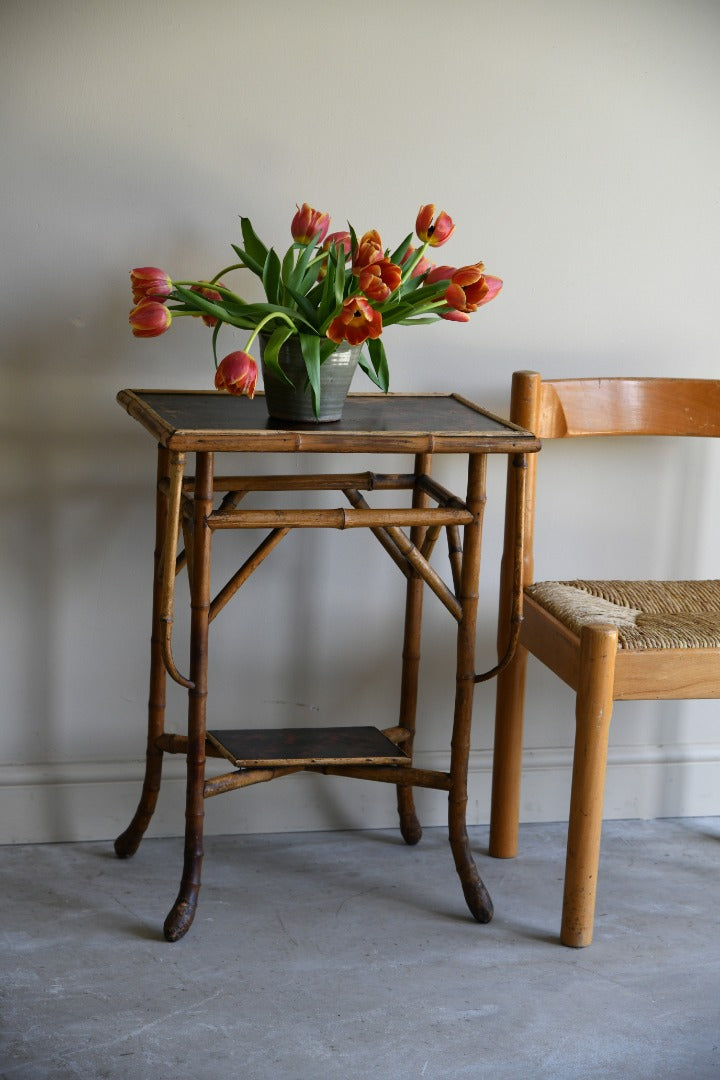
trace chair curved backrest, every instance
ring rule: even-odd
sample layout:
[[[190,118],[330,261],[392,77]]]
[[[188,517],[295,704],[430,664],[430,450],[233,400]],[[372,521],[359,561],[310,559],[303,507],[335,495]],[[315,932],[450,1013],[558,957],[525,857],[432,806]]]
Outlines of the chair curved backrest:
[[[592,935],[608,732],[614,699],[720,697],[720,582],[534,582],[533,549],[537,466],[543,454],[530,456],[527,465],[523,576],[525,611],[515,658],[498,678],[490,844],[491,856],[512,857],[517,851],[526,657],[530,651],[576,691],[576,733],[561,939],[566,945],[589,945]],[[669,436],[720,437],[720,380],[673,378],[580,378],[544,381],[537,372],[519,371],[513,375],[510,420],[545,440],[595,436]],[[502,656],[510,636],[509,614],[517,522],[507,512],[502,566],[498,647]],[[508,491],[515,481],[509,473]]]

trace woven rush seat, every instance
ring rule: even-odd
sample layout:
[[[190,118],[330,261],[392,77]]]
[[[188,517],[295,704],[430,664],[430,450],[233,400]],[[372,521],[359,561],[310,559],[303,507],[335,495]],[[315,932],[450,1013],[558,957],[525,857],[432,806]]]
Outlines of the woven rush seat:
[[[528,586],[525,592],[575,634],[579,635],[583,626],[592,623],[610,623],[618,627],[618,648],[629,650],[720,648],[720,580],[688,581],[575,581],[539,581]]]

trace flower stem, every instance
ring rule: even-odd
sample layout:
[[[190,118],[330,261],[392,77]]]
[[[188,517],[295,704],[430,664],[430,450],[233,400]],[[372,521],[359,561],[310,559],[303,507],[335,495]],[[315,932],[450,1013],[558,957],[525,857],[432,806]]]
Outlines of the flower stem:
[[[192,287],[205,288],[213,287],[222,297],[231,299],[242,305],[248,304],[244,299],[224,286],[218,285],[215,278],[213,281],[204,281],[184,280],[174,281],[173,284],[179,285],[192,288]],[[228,268],[220,273],[225,273]]]
[[[244,269],[246,264],[239,262],[224,268],[215,275],[211,280],[210,284],[216,284],[223,275],[237,269]]]
[[[404,282],[411,276],[412,272],[424,256],[428,247],[428,241],[425,241],[420,249],[414,252],[409,262],[405,265],[402,277],[402,282]]]
[[[246,351],[248,352],[257,336],[267,323],[275,319],[280,318],[284,320],[291,328],[294,332],[296,328],[289,316],[281,312],[271,312],[260,321],[253,331],[246,345]]]

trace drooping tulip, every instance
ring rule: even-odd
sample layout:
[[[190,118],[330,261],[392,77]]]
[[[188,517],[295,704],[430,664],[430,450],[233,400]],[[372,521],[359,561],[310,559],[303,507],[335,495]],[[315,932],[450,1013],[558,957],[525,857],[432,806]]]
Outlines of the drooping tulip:
[[[315,210],[306,203],[303,203],[302,207],[299,207],[291,222],[291,234],[296,242],[307,245],[312,243],[321,244],[328,231],[330,220],[329,214]]]
[[[360,345],[369,338],[374,339],[380,337],[382,330],[382,317],[379,311],[374,310],[369,302],[362,297],[355,295],[347,298],[343,303],[341,311],[332,321],[326,332],[327,337],[338,344],[345,340],[351,345]]]
[[[213,301],[218,301],[222,300],[221,294],[216,290],[209,287],[204,287],[196,285],[191,287],[191,291],[195,292],[207,299]],[[218,319],[204,312],[201,316],[203,321],[208,327],[213,328],[217,325]]]
[[[156,267],[141,267],[130,270],[130,275],[133,299],[133,304],[138,304],[144,299],[163,300],[168,297],[173,287],[170,277],[164,270]]]
[[[434,247],[440,246],[448,240],[456,227],[449,215],[443,210],[435,218],[435,204],[422,205],[416,218],[416,232],[420,240]]]
[[[369,299],[382,303],[400,284],[402,277],[401,268],[395,264],[388,258],[384,258],[363,268],[359,274],[358,281],[360,289]]]
[[[247,353],[243,351],[236,351],[227,355],[219,364],[215,374],[214,385],[219,390],[225,390],[234,395],[254,397],[258,374],[258,369],[255,360]]]
[[[141,338],[159,336],[169,329],[172,319],[171,311],[163,303],[154,300],[144,299],[130,312],[129,320],[134,336]]]

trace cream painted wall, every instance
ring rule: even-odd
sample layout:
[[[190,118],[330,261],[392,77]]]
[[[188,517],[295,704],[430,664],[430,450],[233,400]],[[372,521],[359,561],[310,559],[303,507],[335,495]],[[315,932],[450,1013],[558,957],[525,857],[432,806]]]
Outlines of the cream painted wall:
[[[151,263],[182,277],[220,268],[239,234],[237,215],[249,214],[262,234],[282,247],[295,203],[306,200],[361,229],[377,226],[388,243],[409,231],[421,202],[442,203],[458,222],[447,258],[484,261],[506,281],[503,296],[469,323],[387,333],[393,390],[459,391],[504,412],[512,370],[529,366],[549,374],[716,374],[720,345],[720,143],[718,136],[720,5],[714,0],[472,0],[383,2],[222,0],[199,5],[188,0],[5,0],[0,15],[2,396],[2,722],[0,726],[0,841],[111,837],[126,824],[138,796],[146,698],[154,451],[151,440],[113,402],[121,386],[209,387],[212,363],[204,327],[184,324],[157,341],[135,341],[128,332],[128,267]],[[279,549],[265,574],[246,585],[242,605],[215,623],[211,715],[220,725],[239,712],[251,723],[393,722],[396,708],[403,579],[366,536],[303,534]],[[641,481],[624,474],[625,451],[589,442],[568,464],[549,448],[541,465],[562,475],[578,537],[560,542],[555,527],[561,507],[546,486],[537,566],[542,575],[627,572],[652,575],[716,575],[718,454],[707,447],[638,447]],[[714,703],[646,704],[617,707],[606,806],[608,816],[720,813],[720,739]],[[304,776],[209,803],[208,824],[214,832],[393,824],[392,791]],[[533,667],[523,817],[539,821],[566,816],[572,721],[570,693]],[[420,758],[441,768],[447,757],[453,647],[444,611],[430,598],[426,605]],[[492,659],[503,474],[499,462],[491,470],[478,666]],[[480,689],[473,742],[471,820],[487,820],[493,689]],[[154,832],[181,830],[182,768],[171,760]],[[422,803],[425,823],[444,821],[444,797],[428,793]],[[622,526],[613,536],[600,529],[610,500],[618,504]],[[183,694],[170,689],[172,727],[183,728]],[[599,524],[593,542],[580,541],[581,526]],[[238,556],[223,551],[218,562],[231,572]]]

